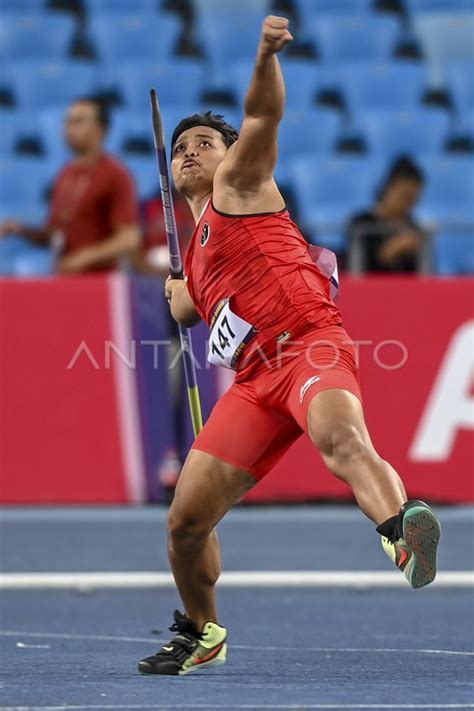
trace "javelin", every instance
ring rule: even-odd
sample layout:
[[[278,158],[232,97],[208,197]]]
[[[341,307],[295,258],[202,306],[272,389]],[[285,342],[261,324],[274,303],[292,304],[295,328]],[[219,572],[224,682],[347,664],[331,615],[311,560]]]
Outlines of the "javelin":
[[[154,140],[158,163],[161,192],[170,264],[170,276],[175,279],[184,279],[184,275],[178,240],[173,201],[170,186],[170,178],[166,155],[163,127],[156,90],[151,88],[150,95]],[[189,402],[194,433],[195,437],[202,428],[202,417],[200,400],[195,368],[190,329],[179,324],[179,330]]]

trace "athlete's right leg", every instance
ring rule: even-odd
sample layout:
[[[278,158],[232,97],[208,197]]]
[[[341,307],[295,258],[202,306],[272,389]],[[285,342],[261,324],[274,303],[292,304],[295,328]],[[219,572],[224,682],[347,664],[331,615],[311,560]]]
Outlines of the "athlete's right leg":
[[[214,588],[220,572],[219,546],[214,527],[231,507],[266,474],[302,432],[294,421],[277,414],[260,402],[251,383],[240,383],[232,386],[217,403],[203,429],[195,440],[180,477],[169,516],[169,555],[174,577],[188,616],[200,627],[202,623],[217,618]]]
[[[226,630],[218,624],[214,588],[220,572],[220,554],[215,526],[234,503],[273,467],[302,431],[292,418],[282,416],[260,403],[251,382],[233,385],[218,402],[205,426],[196,439],[181,474],[169,516],[169,555],[177,587],[185,607],[186,617],[175,610],[174,623],[171,629],[178,634],[156,654],[139,661],[139,671],[148,674],[185,674],[202,668],[224,663],[226,658]]]
[[[192,449],[188,456],[178,482],[173,503],[170,509],[168,524],[168,553],[175,581],[187,615],[200,630],[206,621],[218,622],[214,587],[220,574],[220,551],[215,526],[230,508],[251,488],[256,484],[256,479],[247,472],[221,460],[206,452]]]

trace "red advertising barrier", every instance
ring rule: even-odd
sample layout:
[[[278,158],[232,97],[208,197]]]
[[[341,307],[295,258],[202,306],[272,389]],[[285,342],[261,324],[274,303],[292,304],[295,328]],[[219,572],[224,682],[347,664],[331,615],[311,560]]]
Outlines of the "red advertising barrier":
[[[110,276],[30,281],[0,280],[0,500],[4,503],[115,503],[141,500],[140,473],[137,453],[138,437],[131,450],[129,445],[134,416],[128,369],[104,347],[109,342],[127,349],[127,281],[118,275]]]
[[[144,468],[144,439],[165,437],[157,424],[147,435],[140,423],[147,405],[137,395],[136,369],[126,362],[132,359],[131,345],[135,342],[130,314],[130,282],[121,275],[30,281],[0,280],[0,501],[4,503],[113,503],[142,501],[147,495]],[[402,475],[410,495],[445,502],[473,502],[474,402],[473,378],[474,324],[472,317],[473,279],[371,278],[343,280],[340,304],[347,330],[358,348],[365,410],[369,428],[376,448]],[[310,441],[303,435],[266,479],[247,496],[249,501],[295,501],[351,497],[349,489],[326,470]],[[154,380],[141,383],[142,398],[158,385],[157,375],[150,369]],[[229,372],[216,369],[215,378],[222,384]],[[155,331],[152,323],[144,334],[147,344]],[[159,407],[168,408],[164,397]]]
[[[473,474],[474,452],[474,370],[473,279],[395,278],[368,277],[363,279],[346,278],[342,285],[340,304],[346,328],[358,349],[365,411],[369,429],[376,448],[401,474],[410,496],[446,502],[465,502],[474,500]],[[248,495],[248,501],[301,500],[352,496],[349,489],[329,473],[307,437],[303,435],[265,480]]]

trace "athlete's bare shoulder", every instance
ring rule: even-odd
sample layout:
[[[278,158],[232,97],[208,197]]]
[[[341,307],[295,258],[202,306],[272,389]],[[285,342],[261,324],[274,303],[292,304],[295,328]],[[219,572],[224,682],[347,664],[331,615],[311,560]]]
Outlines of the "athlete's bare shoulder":
[[[232,185],[226,184],[225,178],[219,177],[219,168],[214,178],[213,187],[213,205],[219,211],[228,214],[243,215],[257,213],[277,212],[283,209],[285,203],[283,198],[273,177],[256,191],[248,191],[236,190]]]

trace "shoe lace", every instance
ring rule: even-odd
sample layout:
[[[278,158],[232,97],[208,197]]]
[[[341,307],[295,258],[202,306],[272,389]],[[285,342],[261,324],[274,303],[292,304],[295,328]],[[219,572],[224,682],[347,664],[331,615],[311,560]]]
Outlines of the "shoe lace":
[[[165,647],[172,647],[172,650],[168,650],[160,649],[156,656],[164,655],[167,656],[172,655],[180,661],[182,661],[196,648],[198,640],[202,639],[202,635],[198,630],[195,623],[177,610],[174,613],[174,623],[169,627],[170,631],[177,633]]]

